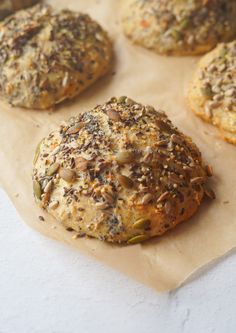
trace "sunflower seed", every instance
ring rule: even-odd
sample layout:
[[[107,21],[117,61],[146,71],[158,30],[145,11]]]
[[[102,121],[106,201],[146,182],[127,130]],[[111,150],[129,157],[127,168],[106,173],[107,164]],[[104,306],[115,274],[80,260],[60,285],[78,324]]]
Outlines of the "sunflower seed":
[[[118,152],[116,155],[116,160],[118,163],[118,164],[122,165],[127,163],[131,163],[135,161],[135,154],[132,152],[130,151],[126,151],[125,150]]]
[[[75,179],[76,175],[74,171],[70,169],[61,168],[59,171],[59,176],[64,180],[67,182],[73,182]]]
[[[168,145],[168,141],[164,140],[161,140],[157,141],[156,145],[157,143],[157,146],[164,147]]]
[[[149,203],[153,198],[153,195],[150,193],[148,193],[144,195],[141,201],[141,204],[145,205]]]
[[[105,202],[96,202],[95,205],[97,208],[102,210],[108,208],[108,204]]]
[[[71,135],[74,134],[78,133],[83,126],[83,123],[78,123],[74,125],[67,130],[67,134]]]
[[[60,166],[60,164],[58,163],[53,163],[48,169],[46,173],[47,176],[51,176],[55,174],[58,170]]]
[[[172,206],[170,201],[167,201],[164,205],[165,212],[167,215],[170,214],[171,210],[172,210]]]
[[[193,178],[190,180],[191,184],[195,185],[199,185],[204,183],[205,180],[204,177],[196,177],[194,178]]]
[[[162,120],[158,119],[156,121],[157,125],[162,133],[162,131],[165,132],[169,133],[171,130],[170,125]]]
[[[213,200],[217,197],[216,196],[213,190],[209,188],[205,188],[204,191],[204,192],[208,198],[211,198],[209,199]]]
[[[55,209],[59,206],[59,201],[55,200],[57,201],[53,201],[49,204],[48,208],[49,206],[49,208],[54,210]]]
[[[136,103],[131,99],[127,97],[125,101],[125,103],[131,106],[132,105]]]
[[[62,82],[62,86],[65,87],[67,85],[69,77],[69,73],[67,71],[65,75],[63,78]]]
[[[77,157],[75,160],[75,165],[76,169],[78,169],[80,171],[86,171],[88,168],[89,161],[85,159],[82,157]]]
[[[134,184],[132,180],[128,177],[123,175],[119,175],[118,178],[119,183],[124,187],[127,188],[132,188]]]
[[[177,183],[177,184],[181,182],[181,179],[178,177],[180,176],[178,176],[174,173],[170,173],[169,178],[172,183]]]
[[[226,96],[230,97],[234,95],[235,91],[235,89],[233,88],[228,89],[225,93],[225,97]]]
[[[80,156],[89,161],[93,160],[95,158],[93,156],[84,152],[81,152]]]
[[[107,115],[110,120],[115,121],[119,121],[121,120],[120,116],[118,112],[112,109],[111,109],[107,111]]]
[[[213,170],[212,166],[208,165],[206,165],[205,169],[208,177],[212,177],[213,175]]]
[[[107,192],[106,192],[102,193],[102,195],[103,197],[107,203],[112,204],[114,201],[114,196],[111,194]]]
[[[52,180],[48,182],[44,189],[44,192],[47,193],[51,192],[53,187],[53,183],[54,184]]]
[[[212,111],[209,105],[206,104],[204,108],[204,111],[207,117],[211,118],[213,114],[212,115]]]
[[[169,192],[167,191],[163,193],[162,193],[157,200],[157,203],[159,203],[164,200],[169,196]]]
[[[182,139],[180,138],[181,137],[175,134],[172,134],[171,137],[171,141],[175,143],[180,144],[182,143]]]

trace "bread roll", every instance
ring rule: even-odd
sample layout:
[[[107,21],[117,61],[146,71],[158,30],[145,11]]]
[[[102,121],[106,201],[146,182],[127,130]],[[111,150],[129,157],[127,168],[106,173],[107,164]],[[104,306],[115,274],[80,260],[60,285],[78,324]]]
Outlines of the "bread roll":
[[[125,97],[113,98],[103,105],[99,105],[91,110],[64,122],[61,126],[44,138],[37,148],[34,161],[33,180],[34,193],[37,203],[70,230],[76,231],[78,236],[88,236],[115,243],[135,244],[157,235],[161,235],[178,224],[190,218],[197,210],[205,193],[213,199],[214,195],[206,186],[208,176],[212,175],[211,168],[204,165],[200,152],[191,139],[183,134],[174,126],[163,112],[157,111],[152,106],[145,106]]]
[[[199,63],[190,86],[188,97],[188,102],[190,107],[199,117],[219,128],[222,135],[225,140],[236,145],[236,41],[232,41],[234,42],[221,44],[212,51],[203,57]]]
[[[47,109],[67,99],[71,99],[78,95],[108,71],[112,56],[112,46],[107,34],[100,25],[91,19],[88,15],[67,10],[57,11],[47,5],[37,5],[25,10],[19,11],[3,21],[0,25],[0,95],[12,105],[35,109]]]
[[[215,47],[218,42],[226,42],[236,37],[236,0],[147,0],[126,0],[127,4],[124,8],[123,19],[123,25],[125,34],[134,42],[149,49],[161,54],[171,55],[195,55],[205,53]]]

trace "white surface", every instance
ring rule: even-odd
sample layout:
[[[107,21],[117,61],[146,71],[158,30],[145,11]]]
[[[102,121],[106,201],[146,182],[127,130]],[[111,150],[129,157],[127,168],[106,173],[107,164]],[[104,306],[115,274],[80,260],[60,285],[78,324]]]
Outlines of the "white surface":
[[[161,294],[138,283],[82,255],[75,250],[64,245],[46,238],[28,227],[23,223],[3,191],[0,188],[0,317],[0,333],[84,333],[99,332],[124,333],[174,333],[178,332],[205,333],[236,333],[236,254],[232,254],[216,265],[178,290],[167,294]]]

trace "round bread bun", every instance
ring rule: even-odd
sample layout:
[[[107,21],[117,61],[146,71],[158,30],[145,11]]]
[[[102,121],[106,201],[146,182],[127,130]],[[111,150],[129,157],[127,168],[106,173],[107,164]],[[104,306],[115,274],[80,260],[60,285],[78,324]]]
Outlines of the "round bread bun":
[[[205,53],[211,50],[219,42],[226,42],[233,39],[236,35],[236,0],[134,0],[128,0],[126,6],[124,6],[123,21],[124,32],[133,42],[152,50],[160,54],[172,55],[195,55]]]
[[[112,46],[107,34],[100,25],[91,19],[88,15],[65,10],[57,12],[48,5],[37,5],[29,9],[20,11],[5,19],[0,25],[0,94],[12,105],[28,108],[39,109],[47,109],[64,100],[75,97],[108,71],[112,55]]]
[[[152,107],[139,104],[127,97],[112,98],[106,104],[97,106],[93,109],[69,120],[42,140],[36,151],[34,162],[33,179],[34,195],[40,207],[44,208],[67,228],[74,230],[81,236],[85,235],[112,242],[133,244],[164,233],[178,224],[190,218],[196,211],[200,204],[205,192],[209,197],[214,197],[213,192],[206,187],[207,177],[212,175],[211,168],[203,165],[201,155],[198,149],[191,139],[183,134],[174,126],[163,112],[157,111]]]
[[[236,41],[230,42],[232,43],[218,45],[215,49],[202,58],[195,73],[189,89],[188,100],[190,107],[194,112],[204,120],[220,128],[223,138],[227,141],[236,144]]]
[[[0,5],[0,20],[1,20],[12,13],[17,10],[31,6],[35,4],[41,0],[1,0]]]

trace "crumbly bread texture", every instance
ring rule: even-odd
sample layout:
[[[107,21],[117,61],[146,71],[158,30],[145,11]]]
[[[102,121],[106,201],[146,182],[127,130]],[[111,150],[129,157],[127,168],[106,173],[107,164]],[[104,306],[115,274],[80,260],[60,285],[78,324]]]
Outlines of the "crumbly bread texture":
[[[88,15],[65,10],[57,12],[48,5],[37,5],[29,9],[20,11],[5,19],[0,25],[0,93],[2,97],[8,100],[10,104],[26,108],[43,109],[49,108],[64,100],[72,98],[80,93],[108,71],[112,55],[112,46],[107,34],[100,25],[91,19]]]
[[[206,186],[207,178],[212,175],[211,167],[203,165],[201,155],[198,149],[191,139],[183,134],[175,127],[163,112],[157,111],[152,107],[139,104],[126,97],[110,98],[106,104],[97,106],[92,110],[71,119],[63,124],[56,130],[43,139],[37,148],[34,161],[33,180],[34,195],[40,207],[44,208],[66,227],[77,232],[81,236],[86,235],[112,242],[133,244],[163,233],[189,218],[195,213],[205,193],[212,199],[215,194]]]
[[[194,77],[189,89],[188,100],[191,109],[204,120],[211,123],[219,128],[225,140],[234,144],[236,144],[236,41],[226,44],[221,44],[216,48],[202,58],[194,75]]]
[[[31,6],[35,4],[41,0],[1,0],[0,3],[0,20],[4,18],[12,13],[17,10]]]
[[[123,21],[123,26],[125,34],[134,42],[154,51],[161,54],[186,55],[195,55],[205,53],[211,50],[219,42],[226,42],[233,39],[236,35],[236,0],[127,0],[126,6],[124,6]]]

